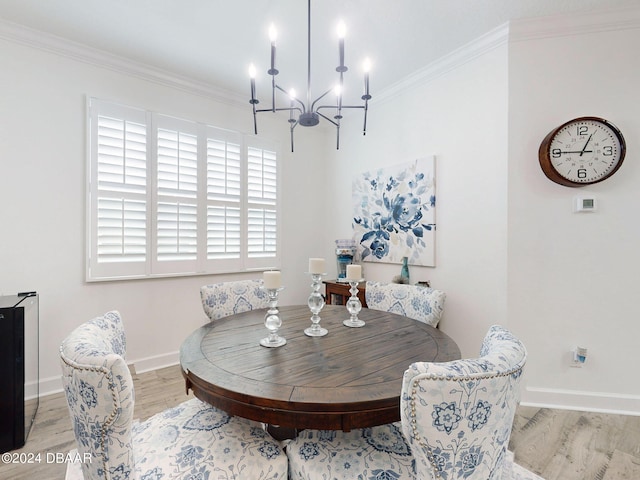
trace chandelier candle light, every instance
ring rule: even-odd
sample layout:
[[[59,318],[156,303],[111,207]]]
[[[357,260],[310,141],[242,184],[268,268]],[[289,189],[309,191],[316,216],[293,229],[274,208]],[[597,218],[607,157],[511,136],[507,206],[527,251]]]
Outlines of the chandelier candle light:
[[[366,135],[368,105],[368,101],[372,98],[369,91],[369,78],[370,62],[367,58],[363,63],[364,77],[364,93],[361,97],[363,103],[359,105],[343,105],[343,94],[344,74],[348,69],[344,62],[344,40],[346,33],[346,28],[343,22],[339,23],[337,32],[338,36],[339,63],[335,70],[339,73],[338,84],[312,101],[311,86],[311,0],[308,1],[307,94],[306,103],[298,98],[293,90],[287,92],[277,84],[275,78],[280,73],[276,66],[276,46],[277,32],[272,24],[269,30],[270,44],[270,68],[266,71],[271,77],[271,108],[257,109],[259,101],[256,97],[256,88],[255,84],[256,68],[252,63],[249,69],[251,96],[249,103],[253,106],[254,131],[257,135],[257,123],[256,114],[263,112],[289,111],[290,115],[288,121],[290,125],[291,147],[292,153],[294,149],[294,128],[298,125],[309,127],[318,125],[321,117],[336,127],[337,136],[336,145],[338,150],[340,145],[340,121],[343,117],[341,109],[364,109],[364,116],[363,135]],[[291,103],[286,107],[276,107],[276,90],[288,94]],[[319,101],[328,95],[331,91],[335,92],[335,104],[317,105]],[[333,118],[320,112],[327,109],[333,110]]]
[[[265,317],[265,326],[270,332],[269,336],[260,340],[260,345],[267,347],[278,347],[286,344],[286,339],[277,335],[277,331],[281,327],[282,322],[278,314],[277,303],[278,293],[285,288],[281,286],[281,271],[265,271],[263,274],[263,283],[262,287],[266,292],[269,298],[269,308]]]
[[[351,287],[350,290],[351,295],[346,304],[347,309],[351,316],[349,319],[343,321],[343,325],[350,327],[361,327],[365,325],[364,321],[358,318],[358,314],[362,308],[361,302],[357,295],[358,293],[358,285],[362,280],[363,282],[361,265],[347,265],[346,272],[346,278]]]
[[[322,281],[322,276],[327,274],[323,271],[325,270],[325,258],[309,258],[309,270],[312,280],[312,291],[308,299],[308,305],[312,314],[311,320],[312,324],[311,326],[304,330],[304,332],[307,336],[318,337],[326,335],[328,332],[327,328],[320,327],[320,318],[319,314],[325,304],[325,301],[322,295],[319,291]]]

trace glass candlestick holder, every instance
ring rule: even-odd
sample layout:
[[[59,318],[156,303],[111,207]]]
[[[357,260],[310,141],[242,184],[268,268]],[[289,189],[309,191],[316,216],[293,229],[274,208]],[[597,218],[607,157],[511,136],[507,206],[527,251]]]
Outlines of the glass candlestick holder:
[[[318,315],[326,303],[322,295],[319,291],[322,281],[322,276],[327,274],[325,273],[311,273],[312,283],[311,285],[312,291],[308,299],[308,305],[312,314],[311,319],[312,325],[304,330],[304,333],[308,336],[315,337],[319,337],[327,335],[328,331],[327,329],[320,326],[321,317]]]
[[[269,308],[265,316],[265,326],[269,332],[269,336],[260,340],[260,345],[267,347],[279,347],[286,344],[286,339],[278,335],[277,332],[281,326],[282,322],[278,314],[279,312],[277,308],[278,293],[285,288],[284,287],[274,288],[266,288],[262,287],[267,293],[269,300]]]
[[[365,325],[364,321],[358,318],[358,313],[362,310],[362,305],[360,300],[357,295],[358,293],[358,284],[365,279],[355,280],[349,279],[351,297],[347,300],[346,305],[348,311],[351,315],[349,319],[343,321],[343,325],[356,328],[361,327]]]

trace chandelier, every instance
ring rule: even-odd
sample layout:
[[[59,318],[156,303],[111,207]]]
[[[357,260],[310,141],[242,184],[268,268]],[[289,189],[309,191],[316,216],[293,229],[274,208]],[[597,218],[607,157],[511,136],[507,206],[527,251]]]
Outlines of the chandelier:
[[[348,71],[348,67],[344,63],[344,40],[346,29],[344,23],[340,22],[338,29],[339,65],[335,68],[339,75],[338,82],[335,87],[328,90],[311,102],[311,0],[308,0],[308,22],[307,77],[307,86],[306,103],[298,98],[294,90],[287,92],[276,83],[276,76],[280,73],[275,64],[277,33],[274,26],[270,27],[269,35],[271,43],[270,69],[266,71],[271,77],[272,90],[271,95],[271,108],[257,109],[259,101],[256,97],[256,91],[255,82],[256,70],[253,64],[249,67],[249,72],[251,88],[251,98],[249,102],[253,108],[254,133],[258,134],[256,113],[269,112],[289,111],[290,115],[288,121],[290,125],[291,151],[294,151],[294,130],[296,126],[312,127],[319,124],[321,118],[336,126],[336,148],[339,149],[340,143],[340,123],[343,109],[364,109],[364,116],[363,135],[366,135],[368,103],[371,98],[369,91],[369,75],[370,63],[367,58],[363,63],[364,77],[364,93],[361,97],[363,103],[359,105],[343,105],[343,85],[344,73]],[[290,102],[288,107],[277,106],[276,91],[280,91],[289,97]],[[318,105],[319,101],[326,97],[331,91],[335,91],[335,103]]]

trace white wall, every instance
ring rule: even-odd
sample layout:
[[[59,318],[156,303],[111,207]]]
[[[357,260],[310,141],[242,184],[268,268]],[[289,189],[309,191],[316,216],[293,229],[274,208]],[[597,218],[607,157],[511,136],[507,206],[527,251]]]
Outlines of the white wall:
[[[395,165],[429,154],[436,155],[437,221],[436,268],[410,267],[413,281],[428,279],[448,294],[442,329],[456,340],[465,356],[475,355],[489,324],[503,323],[524,339],[530,353],[522,399],[531,404],[640,413],[640,391],[632,371],[640,332],[635,276],[639,266],[640,225],[634,208],[639,196],[633,180],[640,178],[636,160],[640,134],[638,114],[640,62],[635,50],[640,40],[640,9],[569,21],[562,17],[519,22],[490,34],[379,96],[374,87],[367,136],[357,134],[362,125],[358,113],[349,114],[342,128],[340,152],[333,149],[333,132],[296,132],[296,154],[289,154],[287,124],[260,116],[261,132],[281,141],[284,162],[283,221],[283,303],[303,303],[308,295],[307,258],[314,255],[334,259],[333,240],[351,236],[351,180],[367,169]],[[0,236],[0,292],[7,294],[36,289],[41,293],[41,375],[44,391],[58,387],[57,347],[66,333],[81,322],[114,307],[124,314],[129,340],[129,359],[149,368],[175,360],[181,339],[204,321],[198,294],[200,285],[223,278],[210,276],[91,284],[84,283],[85,95],[92,95],[243,131],[251,129],[249,109],[140,78],[3,40],[0,44],[2,102],[0,111],[0,222],[13,228]],[[628,151],[624,165],[612,179],[581,190],[597,195],[599,211],[588,215],[571,214],[571,202],[577,191],[548,182],[537,162],[539,141],[553,128],[568,119],[584,115],[600,115],[616,123],[626,136]],[[373,280],[390,280],[401,266],[366,263],[365,276]],[[581,369],[568,368],[569,350],[578,344],[589,349],[587,364]],[[224,279],[253,276],[227,275]]]
[[[639,266],[640,222],[636,221],[637,188],[634,181],[640,178],[637,162],[640,126],[637,108],[640,103],[640,60],[636,51],[640,41],[640,9],[628,9],[583,16],[545,18],[512,23],[508,30],[493,32],[510,40],[491,44],[491,34],[465,49],[442,62],[431,69],[439,74],[417,74],[371,109],[368,136],[347,139],[332,164],[333,176],[328,185],[335,190],[326,239],[327,256],[333,239],[351,236],[350,184],[353,176],[370,169],[398,164],[427,154],[436,154],[437,204],[436,268],[410,267],[413,280],[431,279],[433,286],[448,292],[442,330],[457,340],[464,356],[475,355],[488,325],[501,322],[523,339],[529,351],[522,401],[528,404],[640,414],[640,385],[630,366],[637,364],[637,345],[640,334],[640,307],[635,298]],[[567,120],[584,115],[602,116],[616,123],[626,136],[628,152],[624,165],[611,180],[579,190],[596,195],[600,207],[595,214],[572,214],[572,200],[579,191],[551,183],[542,173],[537,158],[538,145],[549,131]],[[387,281],[399,272],[399,265],[364,263],[366,278]],[[577,345],[589,348],[587,364],[581,369],[569,367],[570,350]]]
[[[507,121],[507,55],[506,30],[488,35],[466,51],[456,53],[395,89],[395,93],[376,103],[375,90],[366,137],[342,134],[343,145],[331,164],[333,175],[327,187],[335,192],[325,200],[329,203],[325,244],[327,258],[334,239],[352,237],[351,184],[353,177],[369,170],[404,163],[426,155],[436,155],[436,268],[410,266],[411,281],[430,280],[433,287],[448,293],[441,329],[455,339],[465,356],[476,355],[488,327],[494,323],[507,323],[506,275]],[[364,262],[363,273],[368,280],[387,281],[400,273],[400,265]],[[359,128],[360,117],[349,121],[349,128]]]
[[[634,9],[601,17],[587,16],[569,21],[562,18],[513,23],[509,56],[509,193],[508,236],[509,320],[526,341],[530,354],[524,402],[560,405],[564,407],[625,411],[640,414],[640,378],[635,370],[640,334],[640,305],[637,300],[640,234],[637,209],[640,175],[639,155],[640,141],[640,90],[640,58],[636,50],[640,42],[640,10]],[[614,176],[600,183],[580,188],[568,188],[548,181],[539,167],[537,152],[541,141],[549,131],[570,119],[586,115],[604,117],[620,127],[627,142],[627,155],[622,167]],[[595,195],[599,210],[588,214],[572,214],[572,201],[577,194]],[[581,369],[569,367],[570,350],[578,345],[588,348],[587,364]]]
[[[64,336],[79,324],[113,308],[122,313],[128,336],[128,360],[145,369],[176,362],[181,340],[206,320],[200,304],[199,287],[205,283],[240,278],[258,278],[260,273],[95,283],[84,282],[86,139],[86,95],[94,96],[248,133],[253,127],[249,104],[238,107],[232,103],[190,93],[188,88],[179,89],[16,43],[2,40],[0,44],[1,83],[0,146],[0,294],[14,294],[20,291],[37,290],[40,295],[41,392],[46,393],[59,387],[58,347]],[[295,155],[290,154],[287,119],[275,120],[267,114],[259,118],[260,133],[280,141],[283,164],[282,220],[283,282],[287,287],[281,298],[283,304],[305,302],[309,289],[305,274],[308,256],[318,256],[323,244],[314,217],[321,215],[324,177],[324,169],[318,154],[325,140],[323,135],[297,134]]]

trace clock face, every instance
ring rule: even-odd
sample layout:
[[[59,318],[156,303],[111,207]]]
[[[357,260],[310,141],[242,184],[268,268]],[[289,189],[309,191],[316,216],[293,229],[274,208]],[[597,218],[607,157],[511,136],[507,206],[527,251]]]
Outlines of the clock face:
[[[625,142],[619,130],[613,125],[605,120],[595,117],[582,117],[566,123],[552,131],[542,142],[539,153],[539,158],[542,169],[549,179],[557,183],[568,186],[576,186],[592,184],[603,180],[615,173],[622,163],[625,153]]]

